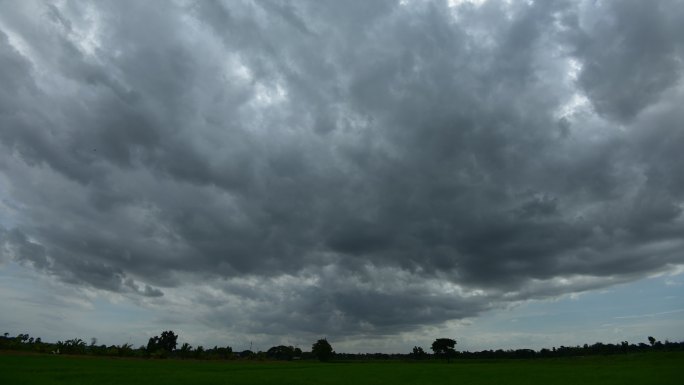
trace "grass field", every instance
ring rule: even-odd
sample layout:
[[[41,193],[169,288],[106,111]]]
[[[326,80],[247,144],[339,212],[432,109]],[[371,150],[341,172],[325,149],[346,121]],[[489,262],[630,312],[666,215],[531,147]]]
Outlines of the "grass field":
[[[0,355],[0,384],[14,385],[33,384],[98,384],[143,384],[147,385],[162,384],[344,384],[358,385],[373,384],[463,384],[578,384],[582,385],[601,384],[678,384],[684,384],[684,353],[651,353],[617,356],[522,360],[434,362],[360,362],[338,363],[298,362],[220,362],[123,359],[36,355],[20,355],[8,353]]]

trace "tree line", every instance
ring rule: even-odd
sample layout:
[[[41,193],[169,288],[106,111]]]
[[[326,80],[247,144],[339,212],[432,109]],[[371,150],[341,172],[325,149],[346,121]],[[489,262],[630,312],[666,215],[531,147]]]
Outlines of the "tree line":
[[[178,336],[174,331],[164,331],[158,336],[150,337],[147,344],[135,348],[132,344],[110,345],[98,344],[96,338],[92,338],[89,344],[80,338],[70,339],[53,343],[43,341],[40,337],[35,338],[27,334],[22,334],[12,337],[7,332],[0,336],[0,350],[21,351],[51,354],[86,355],[118,357],[199,359],[220,360],[286,360],[317,359],[321,361],[329,361],[336,355],[327,339],[320,339],[313,344],[311,351],[304,351],[297,347],[282,345],[274,346],[265,351],[254,352],[250,350],[236,351],[230,346],[223,346],[205,347],[201,345],[194,347],[187,343],[178,346]]]
[[[394,354],[378,353],[336,353],[325,337],[312,344],[310,351],[304,351],[297,347],[282,345],[274,346],[265,351],[254,352],[250,350],[234,351],[231,346],[194,347],[187,343],[177,346],[178,335],[170,330],[149,338],[147,345],[134,348],[131,344],[111,345],[98,344],[96,338],[92,338],[89,344],[79,338],[50,343],[23,333],[11,338],[7,332],[0,336],[0,350],[27,351],[49,354],[64,354],[121,357],[195,359],[210,360],[317,360],[321,361],[342,360],[434,360],[473,359],[518,359],[620,354],[654,351],[684,351],[684,342],[659,341],[650,335],[647,339],[648,343],[631,344],[626,341],[616,344],[606,344],[598,342],[591,345],[575,346],[563,346],[537,350],[527,349],[503,350],[486,350],[474,352],[455,350],[456,340],[448,338],[437,338],[430,347],[431,353],[418,346],[414,346],[411,352]]]

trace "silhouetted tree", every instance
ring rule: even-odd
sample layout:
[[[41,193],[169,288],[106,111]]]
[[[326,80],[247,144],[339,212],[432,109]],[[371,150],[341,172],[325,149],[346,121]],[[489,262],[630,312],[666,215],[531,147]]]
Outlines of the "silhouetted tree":
[[[192,351],[192,346],[186,342],[187,343],[183,343],[183,344],[179,350],[179,354],[181,358],[188,358],[190,355]]]
[[[295,348],[291,346],[280,345],[272,347],[266,352],[268,357],[272,359],[281,360],[292,360],[295,354]]]
[[[440,356],[447,358],[447,361],[451,357],[455,355],[455,350],[454,348],[457,342],[455,340],[447,338],[437,338],[432,344],[431,348],[435,354],[435,355]]]
[[[425,357],[427,355],[426,354],[422,347],[420,347],[414,346],[411,354],[414,359],[421,359]]]
[[[214,348],[209,351],[207,351],[212,357],[222,359],[229,359],[233,358],[233,352],[232,347],[228,346],[224,347],[220,347],[216,346]]]
[[[332,351],[332,346],[324,339],[317,341],[312,347],[312,352],[305,352],[291,346],[274,346],[266,352],[253,353],[249,350],[239,353],[233,353],[232,348],[215,346],[206,350],[201,347],[194,349],[187,343],[175,351],[177,336],[172,331],[165,331],[162,335],[151,338],[147,347],[143,346],[135,350],[131,344],[115,345],[97,345],[95,339],[91,340],[90,345],[78,338],[54,343],[45,342],[40,338],[23,333],[11,338],[8,332],[0,335],[0,350],[31,351],[41,353],[64,354],[86,354],[96,356],[166,357],[170,355],[178,357],[194,357],[204,359],[233,359],[237,358],[262,360],[271,359],[312,359],[317,358],[323,361],[330,360],[333,356],[340,360],[405,360],[409,358],[415,359],[427,354],[421,347],[415,346],[410,354],[363,353],[357,354],[347,353],[337,354]],[[456,341],[444,338],[438,339],[431,345],[436,357],[450,358],[457,356],[461,359],[524,359],[636,353],[652,351],[656,354],[660,351],[667,352],[684,351],[684,342],[659,341],[649,335],[646,341],[634,345],[625,340],[618,343],[600,343],[545,348],[538,351],[528,349],[504,350],[485,350],[477,352],[455,352]]]
[[[159,336],[154,336],[149,339],[147,344],[146,349],[149,353],[151,353],[159,349]]]
[[[176,349],[178,336],[172,331],[163,331],[160,338],[159,344],[161,348],[168,352],[171,352]]]
[[[146,350],[147,350],[148,354],[154,354],[162,358],[166,357],[170,353],[176,348],[178,336],[172,331],[165,331],[161,333],[161,336],[156,336],[149,339]]]
[[[116,353],[118,356],[125,357],[132,356],[134,352],[133,351],[133,345],[129,343],[125,343],[116,347]]]
[[[61,353],[68,354],[85,354],[86,350],[86,343],[78,337],[73,339],[67,340],[63,342],[59,341],[57,343],[57,347]]]
[[[315,357],[319,359],[319,361],[325,362],[330,360],[334,354],[333,348],[327,340],[328,339],[320,339],[312,345],[312,353]]]

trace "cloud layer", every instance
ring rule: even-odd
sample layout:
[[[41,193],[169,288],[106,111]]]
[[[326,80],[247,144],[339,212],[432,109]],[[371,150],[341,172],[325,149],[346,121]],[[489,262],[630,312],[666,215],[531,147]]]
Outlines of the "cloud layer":
[[[592,289],[643,277],[684,263],[684,146],[683,113],[684,4],[677,1],[559,1],[513,2],[491,0],[482,3],[401,1],[314,2],[118,2],[5,3],[0,6],[0,258],[19,262],[69,283],[123,294],[166,309],[192,304],[198,320],[210,326],[267,334],[387,335],[471,316],[506,303]]]

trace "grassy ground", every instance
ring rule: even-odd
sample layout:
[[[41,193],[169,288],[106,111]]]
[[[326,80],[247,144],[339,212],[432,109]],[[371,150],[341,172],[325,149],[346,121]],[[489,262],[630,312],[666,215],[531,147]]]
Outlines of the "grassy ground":
[[[582,385],[637,384],[683,384],[684,353],[648,353],[619,356],[524,360],[438,362],[377,362],[359,363],[275,362],[271,363],[249,362],[218,362],[126,359],[6,354],[0,355],[0,384],[16,385],[31,384],[47,385],[52,384],[143,384],[147,385],[198,384],[349,384],[354,385],[377,384],[463,384],[578,384]]]

